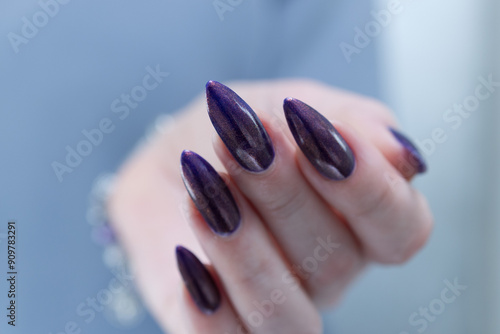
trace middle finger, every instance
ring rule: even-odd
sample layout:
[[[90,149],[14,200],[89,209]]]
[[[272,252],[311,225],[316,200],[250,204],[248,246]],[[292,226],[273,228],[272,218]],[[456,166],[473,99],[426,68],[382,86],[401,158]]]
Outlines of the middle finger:
[[[364,265],[357,242],[347,226],[309,185],[301,173],[295,161],[295,149],[284,133],[276,130],[268,133],[250,107],[235,93],[218,82],[210,82],[206,85],[210,119],[222,140],[216,140],[215,147],[218,156],[241,191],[252,203],[264,220],[285,253],[297,276],[301,279],[314,300],[319,304],[328,304],[337,299],[346,286]]]

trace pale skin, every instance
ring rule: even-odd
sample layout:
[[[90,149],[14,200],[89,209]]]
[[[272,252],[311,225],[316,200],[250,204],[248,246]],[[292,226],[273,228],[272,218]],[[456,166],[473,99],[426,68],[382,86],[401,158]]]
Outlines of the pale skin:
[[[242,333],[246,330],[255,333],[323,333],[319,311],[338,302],[346,288],[370,263],[403,264],[423,247],[431,232],[433,220],[425,198],[410,185],[414,174],[404,162],[404,149],[389,131],[387,127],[399,128],[392,113],[377,101],[343,91],[309,80],[268,81],[228,83],[258,114],[271,137],[277,156],[268,170],[258,174],[247,172],[239,166],[216,135],[207,114],[204,93],[176,115],[174,123],[136,151],[120,170],[116,186],[108,205],[112,223],[127,252],[138,285],[146,304],[163,329],[172,334],[223,333]],[[342,181],[328,180],[318,173],[298,148],[286,124],[282,107],[283,99],[289,96],[302,100],[316,109],[331,121],[353,150],[357,165],[350,177]],[[238,230],[229,237],[216,236],[197,212],[186,192],[180,175],[179,158],[185,148],[201,155],[215,167],[227,181],[241,212],[242,222]],[[222,293],[222,303],[215,313],[207,315],[197,308],[184,286],[177,268],[174,251],[176,245],[183,245],[192,251],[209,267]],[[320,247],[319,237],[330,243],[333,247]],[[294,276],[289,274],[294,265],[303,269]],[[269,307],[261,312],[256,304]]]

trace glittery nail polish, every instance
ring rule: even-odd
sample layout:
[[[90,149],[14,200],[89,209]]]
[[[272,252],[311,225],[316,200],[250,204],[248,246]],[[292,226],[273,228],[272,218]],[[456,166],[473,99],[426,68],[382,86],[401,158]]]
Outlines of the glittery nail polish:
[[[206,91],[209,117],[215,129],[226,146],[237,162],[244,168],[252,172],[261,172],[267,169],[273,161],[274,157],[274,149],[268,134],[256,114],[246,102],[233,91],[221,83],[214,81],[209,81],[206,85]]]
[[[329,121],[314,109],[308,105],[296,99],[288,98],[284,102],[284,110],[288,125],[292,133],[294,138],[301,150],[318,172],[327,178],[334,180],[343,180],[350,176],[355,166],[355,159],[352,151],[346,142]]]
[[[207,161],[197,154],[186,150],[181,154],[181,172],[184,183],[187,190],[198,210],[212,230],[219,235],[228,235],[234,232],[240,224],[240,213],[233,196],[224,181],[211,165]]]
[[[408,155],[407,158],[411,165],[415,168],[418,173],[424,173],[427,169],[427,165],[423,157],[417,148],[410,139],[397,130],[392,128],[388,128],[393,135],[405,149]]]
[[[215,312],[219,306],[221,301],[221,296],[218,288],[210,273],[197,257],[193,253],[181,246],[176,246],[176,256],[178,268],[186,287],[194,301],[201,311],[207,314],[211,314]]]

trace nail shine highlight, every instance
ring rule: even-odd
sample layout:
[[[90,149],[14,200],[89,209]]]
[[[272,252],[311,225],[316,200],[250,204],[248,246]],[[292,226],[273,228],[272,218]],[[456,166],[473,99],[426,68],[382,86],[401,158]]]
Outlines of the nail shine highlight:
[[[187,289],[198,308],[206,314],[212,314],[217,310],[221,302],[221,294],[213,278],[207,269],[195,255],[187,249],[181,246],[176,246],[176,257],[178,268]]]
[[[343,180],[350,176],[354,169],[355,163],[354,155],[350,147],[330,122],[322,115],[310,106],[299,100],[291,98],[287,98],[284,102],[284,110],[287,122],[295,140],[301,150],[311,163],[318,171],[321,175],[333,180]]]
[[[234,232],[240,224],[240,213],[233,196],[224,181],[211,165],[207,161],[197,154],[186,150],[181,154],[181,173],[184,184],[189,194],[198,210],[211,229],[216,233],[220,235],[228,235]]]
[[[237,162],[245,169],[252,172],[261,172],[266,170],[270,166],[274,159],[275,152],[270,138],[260,120],[250,106],[239,96],[233,91],[221,83],[214,81],[209,81],[206,86],[206,92],[209,116],[215,129],[226,146]]]

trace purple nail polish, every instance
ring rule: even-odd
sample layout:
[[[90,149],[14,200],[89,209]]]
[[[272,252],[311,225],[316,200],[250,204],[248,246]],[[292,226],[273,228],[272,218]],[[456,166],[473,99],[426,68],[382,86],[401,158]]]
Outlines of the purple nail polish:
[[[240,224],[240,213],[233,196],[224,181],[211,165],[207,161],[197,154],[186,150],[181,154],[181,172],[184,183],[187,190],[198,210],[212,230],[216,233],[223,236],[231,234],[237,229]]]
[[[423,157],[417,148],[410,139],[397,130],[393,129],[394,128],[389,128],[390,131],[405,149],[408,154],[408,160],[417,171],[419,173],[423,173],[427,171],[427,165]]]
[[[181,246],[176,246],[176,256],[178,268],[186,287],[199,309],[206,314],[211,314],[215,312],[219,306],[221,301],[221,296],[218,288],[210,273],[197,257],[193,253]]]
[[[271,164],[274,158],[274,149],[268,134],[256,114],[245,101],[229,88],[219,82],[213,81],[209,81],[206,85],[206,91],[209,116],[215,129],[230,152],[239,164],[244,168],[252,172],[261,172],[267,169]]]
[[[334,180],[343,180],[350,176],[355,166],[355,161],[353,153],[347,143],[328,120],[314,109],[308,105],[296,99],[288,98],[284,102],[284,110],[288,125],[297,143],[301,150],[318,172],[327,178]]]

